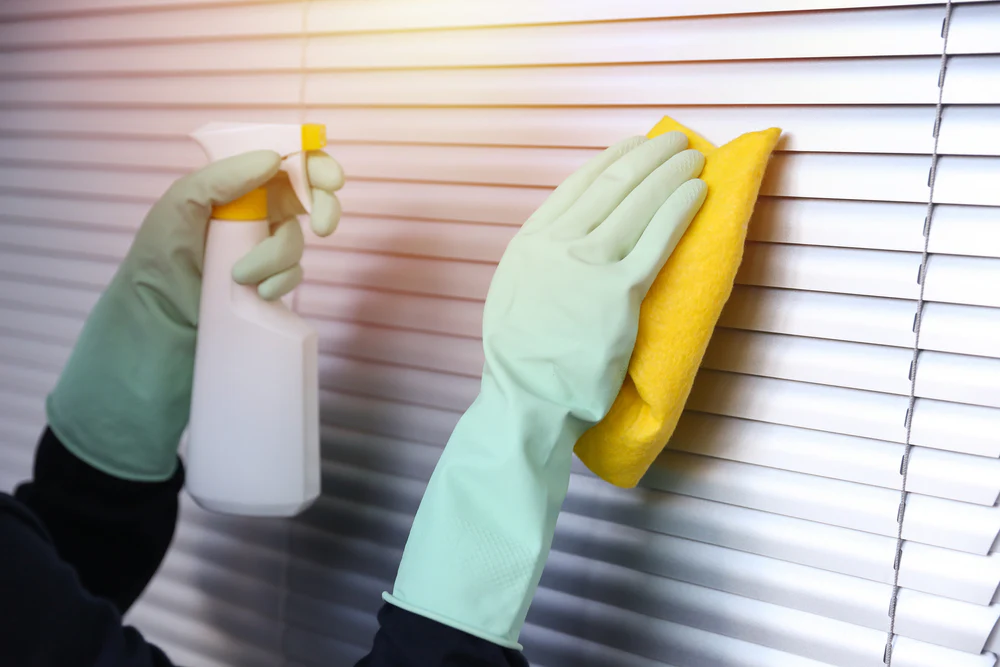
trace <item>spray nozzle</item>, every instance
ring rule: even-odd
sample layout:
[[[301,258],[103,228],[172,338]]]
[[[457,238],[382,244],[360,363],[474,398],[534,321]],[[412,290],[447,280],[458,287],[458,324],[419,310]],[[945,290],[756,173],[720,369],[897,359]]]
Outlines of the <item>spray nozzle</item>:
[[[320,124],[295,124],[215,122],[201,127],[191,134],[207,154],[208,158],[213,161],[256,150],[272,150],[278,153],[282,160],[281,169],[288,174],[292,188],[306,212],[311,212],[311,194],[306,164],[307,152],[321,149],[326,146],[326,127]],[[258,193],[246,202],[235,202],[225,208],[231,213],[224,218],[249,220],[266,218],[266,197]],[[222,218],[226,211],[217,210],[213,215]],[[259,209],[264,206],[263,216]]]

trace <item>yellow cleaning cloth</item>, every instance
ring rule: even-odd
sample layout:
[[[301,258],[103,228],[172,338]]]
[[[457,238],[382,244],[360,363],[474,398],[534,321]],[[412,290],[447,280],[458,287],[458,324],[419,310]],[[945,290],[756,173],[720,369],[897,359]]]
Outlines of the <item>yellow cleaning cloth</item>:
[[[776,128],[745,134],[719,148],[667,116],[648,133],[650,138],[677,129],[689,137],[689,147],[699,150],[707,157],[701,177],[709,187],[706,201],[649,290],[641,308],[637,339],[624,384],[607,416],[581,437],[574,448],[577,455],[596,475],[617,486],[634,488],[665,446],[680,417],[717,320],[731,292],[742,255],[748,225],[768,161],[782,131]]]

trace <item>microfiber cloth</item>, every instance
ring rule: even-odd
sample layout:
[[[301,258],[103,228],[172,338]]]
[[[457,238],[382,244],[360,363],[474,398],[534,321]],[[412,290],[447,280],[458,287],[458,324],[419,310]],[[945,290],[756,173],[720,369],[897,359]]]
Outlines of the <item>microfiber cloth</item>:
[[[707,160],[700,178],[708,185],[707,199],[649,290],[641,306],[637,338],[626,378],[607,416],[579,439],[574,450],[587,467],[601,478],[619,487],[635,487],[666,445],[677,424],[716,323],[731,292],[742,257],[748,225],[770,155],[782,132],[777,128],[747,133],[719,148],[667,116],[647,134],[651,138],[676,129],[687,134],[689,146],[702,152]]]

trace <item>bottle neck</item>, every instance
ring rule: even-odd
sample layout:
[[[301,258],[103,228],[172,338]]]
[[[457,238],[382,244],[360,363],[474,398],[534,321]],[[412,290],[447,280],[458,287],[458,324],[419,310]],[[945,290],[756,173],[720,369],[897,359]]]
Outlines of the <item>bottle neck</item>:
[[[230,203],[214,206],[211,217],[218,220],[257,222],[268,219],[267,188],[259,187]]]

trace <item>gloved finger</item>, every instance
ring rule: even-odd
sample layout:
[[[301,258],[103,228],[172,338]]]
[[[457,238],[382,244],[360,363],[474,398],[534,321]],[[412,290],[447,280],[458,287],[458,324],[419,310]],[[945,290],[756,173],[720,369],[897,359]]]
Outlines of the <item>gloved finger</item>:
[[[306,165],[309,182],[314,189],[324,190],[332,193],[342,188],[344,183],[344,174],[342,168],[336,160],[326,153],[321,151],[308,152]]]
[[[692,179],[679,186],[656,213],[646,227],[634,248],[621,262],[630,273],[634,284],[640,287],[643,297],[676,247],[687,228],[704,203],[708,190],[706,183],[699,179]]]
[[[302,282],[303,276],[303,270],[301,266],[297,264],[296,265],[282,272],[272,276],[259,284],[258,289],[258,293],[261,298],[267,301],[276,301],[292,291]]]
[[[181,179],[177,184],[175,193],[193,202],[206,207],[229,203],[264,185],[278,173],[281,162],[280,157],[276,152],[268,150],[258,150],[219,160]]]
[[[705,158],[698,150],[689,149],[679,153],[660,166],[632,191],[618,207],[593,231],[578,242],[573,254],[593,263],[607,263],[619,261],[631,252],[653,217],[673,193],[684,183],[698,176],[704,166]]]
[[[607,168],[624,156],[647,141],[644,136],[633,136],[619,141],[596,156],[562,182],[521,227],[522,232],[530,233],[553,221],[566,212]]]
[[[341,214],[341,205],[335,194],[324,189],[312,188],[312,210],[310,218],[310,226],[314,233],[321,237],[329,236],[336,228],[339,222]]]
[[[272,235],[262,241],[234,265],[231,275],[236,283],[245,285],[260,283],[298,264],[304,252],[304,239],[300,225],[296,218],[290,218],[277,226]]]
[[[658,167],[687,147],[687,137],[683,132],[673,131],[648,140],[613,163],[596,178],[593,183],[554,224],[553,231],[557,238],[566,239],[579,238],[590,232],[612,213],[630,193]]]
[[[311,186],[310,191],[311,203],[314,208],[318,199],[327,199],[326,204],[320,204],[320,214],[313,217],[320,223],[313,228],[321,235],[323,231],[332,232],[339,214],[339,208],[335,209],[338,215],[331,220],[331,208],[328,201],[333,192],[342,187],[344,177],[340,165],[327,154],[320,152],[310,152],[306,159],[306,170]],[[287,172],[281,171],[267,183],[268,205],[268,217],[273,222],[283,221],[290,217],[305,214],[306,210],[292,187]]]

